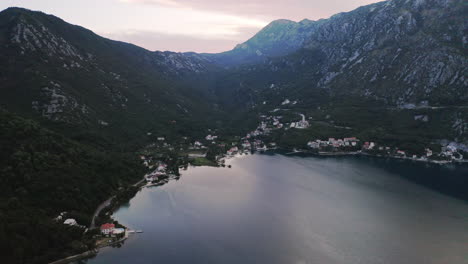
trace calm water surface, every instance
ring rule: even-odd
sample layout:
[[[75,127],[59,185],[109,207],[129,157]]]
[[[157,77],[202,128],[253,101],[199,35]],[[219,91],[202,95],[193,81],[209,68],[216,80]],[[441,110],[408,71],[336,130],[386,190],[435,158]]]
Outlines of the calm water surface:
[[[190,168],[183,172],[180,180],[171,182],[161,187],[147,188],[139,192],[130,202],[115,213],[115,219],[131,228],[142,229],[144,233],[132,236],[121,248],[107,248],[102,250],[96,258],[89,260],[87,264],[154,263],[278,263],[285,264],[328,263],[377,264],[381,263],[416,264],[468,264],[468,201],[449,197],[443,192],[464,198],[466,194],[461,190],[467,190],[468,167],[450,167],[366,158],[342,158],[290,157],[279,155],[249,155],[228,160],[233,168]],[[449,183],[439,183],[441,176],[450,179]],[[437,192],[422,185],[439,187]]]

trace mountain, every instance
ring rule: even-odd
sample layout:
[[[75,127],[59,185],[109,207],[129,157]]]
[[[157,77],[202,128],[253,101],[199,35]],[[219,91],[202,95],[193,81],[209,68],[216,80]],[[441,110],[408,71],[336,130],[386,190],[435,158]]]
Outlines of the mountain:
[[[224,104],[238,109],[241,104],[246,110],[255,107],[264,111],[281,107],[281,102],[286,99],[299,101],[294,107],[325,117],[335,111],[335,122],[367,130],[359,123],[381,121],[380,117],[388,113],[408,110],[414,126],[423,126],[419,129],[409,129],[405,133],[424,130],[428,134],[434,126],[447,129],[427,137],[431,139],[449,138],[466,142],[468,138],[468,105],[467,54],[466,50],[468,25],[465,18],[467,7],[461,0],[391,0],[362,7],[347,13],[342,13],[325,20],[305,23],[301,34],[296,33],[298,25],[290,22],[272,24],[244,44],[273,55],[254,63],[247,62],[230,68],[218,80],[217,92],[220,98],[224,98]],[[266,40],[265,45],[254,46],[255,39],[264,39],[265,32],[281,32],[278,36],[295,35],[293,45],[285,47],[285,56],[276,56],[272,47],[283,42],[282,38]],[[388,131],[398,126],[396,117],[383,126]],[[369,117],[369,109],[380,108],[375,117]],[[416,118],[420,115],[427,116],[428,121],[423,124]],[[240,52],[239,47],[229,53]],[[243,55],[252,53],[247,49]],[[353,111],[352,107],[361,109]],[[327,114],[324,109],[329,109]]]
[[[250,63],[256,63],[263,62],[269,58],[283,56],[300,49],[311,35],[314,29],[320,25],[321,21],[315,22],[306,19],[300,22],[296,22],[288,20],[282,19],[272,22],[264,28],[253,37],[247,41],[236,46],[233,50],[216,54],[205,54],[205,56],[217,64],[226,67],[230,67]]]
[[[273,21],[248,41],[225,53],[211,54],[152,52],[132,45],[103,38],[86,29],[66,23],[60,19],[43,13],[14,8],[3,11],[0,16],[0,63],[2,86],[0,104],[9,110],[33,118],[42,117],[78,139],[91,132],[97,141],[104,142],[113,135],[126,142],[139,138],[147,132],[157,131],[162,134],[183,134],[192,127],[199,131],[211,126],[226,127],[235,108],[239,119],[254,106],[273,109],[287,97],[300,99],[297,106],[310,110],[333,103],[358,106],[364,108],[377,105],[397,109],[427,109],[455,107],[459,110],[451,111],[449,123],[459,132],[458,138],[464,139],[467,129],[464,125],[466,104],[468,100],[466,72],[467,25],[464,18],[467,8],[461,0],[391,0],[366,6],[317,21],[304,20],[300,22],[284,20]]]
[[[249,65],[240,69],[255,74],[264,71],[263,75],[282,75],[272,81],[288,83],[293,82],[307,83],[307,89],[326,89],[333,95],[349,94],[382,101],[394,105],[419,104],[426,101],[435,104],[459,104],[467,101],[468,95],[465,89],[468,84],[466,77],[467,72],[466,47],[468,43],[467,30],[468,26],[464,17],[468,7],[459,0],[434,0],[416,1],[392,0],[358,8],[352,12],[339,14],[325,20],[296,23],[286,21],[274,22],[248,41],[228,53],[233,54],[241,52],[242,47],[247,47],[240,58],[251,55],[256,50],[265,55],[263,63],[254,66]],[[280,45],[284,47],[281,52],[290,55],[278,57]],[[270,34],[278,37],[269,39]],[[289,79],[283,77],[287,72]],[[262,84],[267,87],[271,84]]]
[[[75,133],[104,133],[106,139],[109,131],[125,140],[133,140],[150,131],[170,134],[166,125],[173,121],[192,124],[195,116],[213,113],[213,105],[203,103],[211,96],[207,90],[199,89],[206,80],[206,72],[211,68],[206,59],[196,54],[185,54],[169,52],[152,52],[136,46],[103,38],[84,28],[69,24],[58,18],[53,16],[18,8],[10,8],[0,12],[0,79],[2,83],[1,90],[0,104],[9,110],[35,119],[41,118],[66,127]]]

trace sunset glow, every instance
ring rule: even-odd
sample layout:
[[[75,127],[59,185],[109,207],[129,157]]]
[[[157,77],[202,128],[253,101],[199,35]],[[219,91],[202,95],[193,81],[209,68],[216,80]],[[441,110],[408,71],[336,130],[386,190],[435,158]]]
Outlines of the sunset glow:
[[[74,1],[44,0],[30,1],[26,0],[5,0],[0,2],[0,9],[15,6],[41,11],[58,16],[71,23],[83,26],[109,38],[132,43],[151,50],[193,51],[200,52],[219,52],[231,49],[237,44],[244,42],[274,19],[288,19],[299,21],[305,18],[315,20],[328,17],[334,14],[351,10],[359,6],[375,2],[377,0],[335,0],[331,1],[303,0],[282,1],[278,0],[248,0],[230,1],[208,0],[89,0]]]

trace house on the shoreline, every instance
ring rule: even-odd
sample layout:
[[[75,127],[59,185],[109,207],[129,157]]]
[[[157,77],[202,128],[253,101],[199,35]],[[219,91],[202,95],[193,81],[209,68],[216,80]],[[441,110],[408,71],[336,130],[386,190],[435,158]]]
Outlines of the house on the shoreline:
[[[106,223],[102,225],[101,225],[100,229],[102,234],[107,235],[112,234],[115,228],[115,225],[110,223]]]

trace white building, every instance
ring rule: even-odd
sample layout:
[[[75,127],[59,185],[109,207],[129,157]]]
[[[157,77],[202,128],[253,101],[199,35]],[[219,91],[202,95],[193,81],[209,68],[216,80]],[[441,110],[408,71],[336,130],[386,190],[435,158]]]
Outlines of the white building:
[[[208,141],[211,141],[217,139],[217,136],[208,135],[204,138]]]
[[[123,228],[114,228],[112,232],[112,234],[117,235],[117,234],[121,234],[125,233],[125,229]]]
[[[75,219],[73,219],[69,218],[71,219],[66,219],[64,222],[64,224],[74,226],[72,225],[77,225],[77,223]]]

